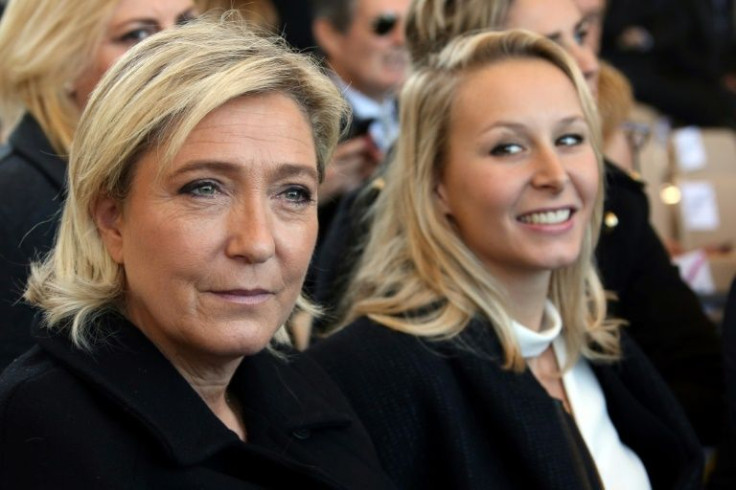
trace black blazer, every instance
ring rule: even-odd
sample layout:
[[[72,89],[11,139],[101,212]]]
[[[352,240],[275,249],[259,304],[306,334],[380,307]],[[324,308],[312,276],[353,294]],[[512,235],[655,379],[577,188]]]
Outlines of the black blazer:
[[[575,427],[557,401],[551,398],[528,370],[520,374],[501,369],[502,349],[489,324],[474,320],[460,336],[463,345],[472,347],[474,353],[452,341],[430,342],[385,328],[363,317],[307,351],[331,374],[348,398],[371,435],[384,468],[401,489],[578,489],[601,488],[595,472],[591,472],[591,458]],[[622,441],[638,454],[645,466],[654,489],[700,489],[702,454],[699,444],[679,406],[649,363],[627,336],[623,338],[624,361],[611,365],[592,365],[607,400],[608,411]]]
[[[20,301],[25,286],[31,261],[40,257],[51,249],[58,225],[58,218],[64,199],[66,163],[53,149],[38,124],[30,115],[26,115],[10,136],[7,144],[0,148],[0,371],[14,359],[34,344],[29,330],[36,310]]]
[[[373,447],[363,429],[330,379],[307,358],[295,363],[281,360],[265,352],[244,359],[229,386],[241,403],[249,440],[245,444],[219,421],[179,373],[138,329],[117,315],[110,314],[96,324],[105,340],[90,353],[75,348],[63,334],[42,332],[37,346],[10,365],[0,378],[0,489],[170,489],[331,488],[376,489],[393,488],[379,468]]]
[[[696,296],[683,281],[649,222],[649,204],[642,183],[633,179],[614,165],[606,162],[606,182],[605,219],[596,253],[597,261],[605,288],[615,293],[619,300],[608,303],[612,314],[628,321],[627,330],[649,357],[684,408],[703,444],[715,445],[721,436],[725,418],[724,389],[720,341],[713,323],[706,317]],[[342,298],[355,263],[362,252],[360,248],[371,226],[364,217],[380,191],[376,188],[367,188],[345,197],[316,260],[316,276],[315,299],[328,308],[328,317],[316,323],[318,328],[330,323],[329,313]]]

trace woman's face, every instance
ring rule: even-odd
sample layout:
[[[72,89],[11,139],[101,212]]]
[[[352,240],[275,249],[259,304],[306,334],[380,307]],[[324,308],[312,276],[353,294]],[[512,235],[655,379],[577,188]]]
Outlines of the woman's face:
[[[122,205],[105,198],[96,207],[96,219],[110,256],[124,268],[126,283],[126,315],[174,362],[194,363],[234,360],[261,350],[288,317],[299,294],[317,236],[317,208],[318,170],[311,126],[296,102],[283,94],[271,94],[237,98],[209,114],[193,130],[172,163],[158,175],[161,166],[159,150],[150,150],[137,162],[130,192]]]
[[[583,17],[573,0],[512,0],[504,28],[520,28],[529,30],[545,36],[561,45],[576,61],[587,82],[592,94],[596,95],[599,68],[598,59],[592,48],[590,43],[585,42],[588,35],[588,22]]]
[[[599,174],[596,156],[589,140],[590,132],[574,86],[564,73],[552,64],[538,59],[516,59],[498,62],[468,74],[460,84],[452,107],[445,164],[437,190],[441,208],[452,222],[461,239],[500,281],[533,278],[547,279],[551,270],[573,263],[579,255],[586,228],[589,224],[598,188]]]
[[[115,8],[104,29],[100,45],[96,49],[92,60],[73,85],[73,98],[76,105],[83,110],[91,93],[106,71],[132,46],[155,33],[182,23],[192,18],[196,12],[192,0],[120,0]]]

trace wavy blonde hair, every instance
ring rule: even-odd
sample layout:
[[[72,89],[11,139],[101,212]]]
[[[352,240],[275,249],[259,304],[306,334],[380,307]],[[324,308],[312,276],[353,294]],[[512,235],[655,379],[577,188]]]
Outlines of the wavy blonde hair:
[[[547,39],[527,31],[484,32],[457,39],[430,62],[412,74],[402,90],[400,101],[401,130],[394,159],[387,170],[385,187],[375,204],[371,234],[347,297],[348,311],[346,323],[364,315],[389,328],[420,337],[446,339],[456,337],[475,316],[489,320],[504,348],[506,369],[522,370],[525,364],[511,326],[511,320],[505,305],[508,300],[501,286],[460,238],[438,204],[435,190],[443,168],[453,102],[459,85],[468,73],[508,59],[541,59],[559,68],[575,87],[588,125],[599,171],[600,185],[591,220],[586,229],[579,259],[569,266],[552,271],[548,297],[561,313],[570,367],[581,355],[592,360],[615,360],[619,354],[618,322],[606,321],[606,304],[603,289],[592,262],[602,215],[603,175],[599,124],[594,102],[574,61],[559,47]]]
[[[268,93],[281,93],[294,99],[310,121],[315,143],[320,181],[337,142],[341,119],[348,110],[338,91],[312,60],[287,49],[282,41],[255,36],[239,16],[231,13],[219,19],[204,18],[177,29],[162,32],[132,48],[102,79],[85,109],[71,150],[68,179],[68,192],[55,247],[43,264],[33,264],[25,299],[43,309],[47,326],[70,326],[70,336],[79,347],[90,347],[90,322],[99,314],[110,309],[123,310],[124,271],[108,254],[93,218],[92,207],[101,196],[110,196],[123,201],[128,194],[136,163],[144,153],[155,149],[161,151],[161,169],[170,163],[196,125],[209,113],[235,98]],[[296,305],[309,310],[312,305],[301,296]]]
[[[12,130],[26,111],[34,117],[48,138],[53,148],[62,155],[68,154],[80,113],[70,94],[70,87],[86,67],[103,37],[106,24],[119,0],[15,0],[8,3],[0,24],[0,114],[5,130]]]
[[[506,19],[513,0],[413,0],[408,10],[406,25],[406,43],[413,63],[418,66],[427,61],[428,57],[439,52],[450,42],[457,37],[475,31],[501,28]]]

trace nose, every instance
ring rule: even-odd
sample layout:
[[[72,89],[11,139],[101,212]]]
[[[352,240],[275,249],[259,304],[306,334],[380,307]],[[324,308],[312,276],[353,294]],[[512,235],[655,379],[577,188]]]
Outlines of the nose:
[[[553,149],[542,149],[539,153],[534,162],[534,171],[532,179],[532,185],[537,188],[542,189],[548,189],[556,193],[561,192],[565,187],[569,181],[569,176],[567,170],[560,157]]]
[[[597,89],[597,80],[600,67],[597,57],[589,45],[571,44],[570,52],[588,83],[592,93],[596,93]]]
[[[241,260],[253,264],[265,262],[275,254],[275,243],[272,222],[267,204],[254,199],[243,205],[235,206],[230,211],[227,222],[227,234],[226,253],[228,257]]]
[[[405,30],[406,26],[403,16],[397,26],[392,30],[391,35],[392,45],[399,47],[403,47],[405,44]]]

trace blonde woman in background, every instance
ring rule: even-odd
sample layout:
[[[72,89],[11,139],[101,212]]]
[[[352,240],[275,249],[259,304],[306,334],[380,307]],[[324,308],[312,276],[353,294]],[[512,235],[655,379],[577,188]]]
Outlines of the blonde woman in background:
[[[0,370],[32,345],[29,329],[35,311],[20,299],[32,260],[40,257],[50,249],[57,229],[58,217],[65,195],[66,160],[79,118],[93,89],[106,70],[133,45],[159,31],[184,23],[197,13],[192,0],[11,0],[0,22],[0,119],[9,135],[5,146],[0,149]]]
[[[392,487],[379,470],[370,441],[337,389],[317,366],[304,360],[297,365],[278,353],[280,332],[296,303],[309,309],[300,292],[317,235],[317,191],[335,146],[346,107],[334,86],[308,58],[288,51],[281,43],[257,37],[239,22],[205,20],[157,35],[135,47],[106,74],[84,112],[71,150],[67,197],[55,246],[45,262],[34,266],[25,297],[44,312],[44,327],[38,331],[38,345],[11,364],[0,378],[0,489],[237,489],[256,488],[383,489]]]
[[[349,292],[348,326],[308,350],[336,379],[371,435],[383,466],[402,489],[649,489],[699,489],[703,455],[683,413],[651,365],[615,321],[606,319],[606,300],[592,261],[600,226],[603,198],[599,127],[594,102],[573,59],[551,41],[524,31],[478,34],[453,41],[442,52],[430,58],[409,78],[401,95],[401,130],[394,159],[387,169],[386,184],[375,205],[371,234]]]

